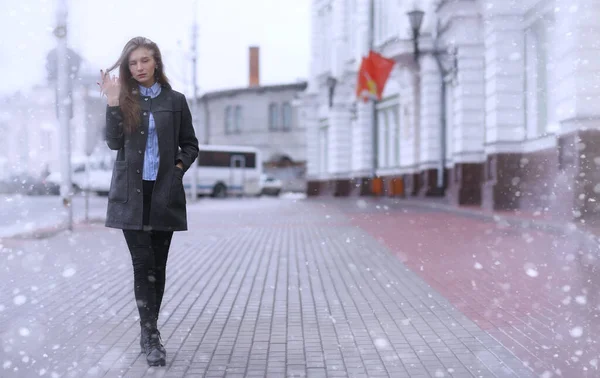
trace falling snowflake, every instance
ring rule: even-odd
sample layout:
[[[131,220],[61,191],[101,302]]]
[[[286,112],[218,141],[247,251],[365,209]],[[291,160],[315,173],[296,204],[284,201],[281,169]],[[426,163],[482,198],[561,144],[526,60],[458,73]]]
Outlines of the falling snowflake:
[[[19,295],[13,298],[13,303],[18,306],[23,305],[25,302],[26,304],[27,298],[23,295]]]
[[[586,296],[582,295],[576,297],[576,302],[581,305],[585,305],[587,302]]]
[[[526,263],[524,267],[526,274],[531,277],[534,278],[539,276],[539,273],[536,266],[534,264],[530,263]]]
[[[76,269],[73,267],[68,267],[63,271],[62,276],[66,278],[72,277],[76,273]]]
[[[575,338],[578,338],[582,336],[583,334],[583,328],[580,326],[576,326],[569,331],[571,336]]]
[[[390,344],[389,343],[386,339],[382,338],[377,338],[374,342],[375,346],[379,349],[386,349],[388,348]]]

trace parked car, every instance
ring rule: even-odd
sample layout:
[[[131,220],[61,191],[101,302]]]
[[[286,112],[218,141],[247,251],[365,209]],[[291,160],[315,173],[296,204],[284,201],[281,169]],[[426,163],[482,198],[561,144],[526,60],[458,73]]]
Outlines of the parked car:
[[[265,195],[269,195],[278,196],[282,189],[282,181],[278,179],[268,175],[262,174],[261,177],[261,194]]]
[[[103,161],[99,160],[92,160],[88,166],[90,171],[86,173],[86,164],[83,162],[72,163],[72,169],[71,180],[73,187],[73,191],[76,193],[86,189],[100,195],[107,195],[109,190],[112,176],[112,167]],[[61,182],[61,176],[60,172],[53,172],[48,176],[47,180],[59,186]]]
[[[13,175],[0,182],[0,193],[5,194],[41,195],[55,195],[59,193],[59,186],[52,182],[40,177],[32,176],[26,173]]]

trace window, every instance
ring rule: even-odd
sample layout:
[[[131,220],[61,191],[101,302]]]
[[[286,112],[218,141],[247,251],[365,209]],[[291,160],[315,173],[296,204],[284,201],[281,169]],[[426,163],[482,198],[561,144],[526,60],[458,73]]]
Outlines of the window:
[[[381,44],[387,41],[394,36],[398,36],[400,29],[397,20],[404,16],[398,10],[398,2],[395,0],[374,0],[375,26],[375,44]]]
[[[245,160],[245,168],[256,168],[256,154],[252,152],[226,151],[214,151],[200,150],[197,161],[198,166],[203,167],[231,167],[232,163],[232,157],[237,156],[243,157]]]
[[[390,145],[389,158],[390,166],[400,166],[400,134],[399,111],[399,104],[390,109],[388,116],[388,120],[390,124]]]
[[[400,133],[399,110],[399,104],[393,104],[377,109],[377,113],[378,143],[377,147],[378,151],[378,168],[388,168],[398,166],[400,162]]]
[[[238,104],[235,108],[235,132],[237,133],[241,133],[242,123],[242,107],[239,105]]]
[[[271,103],[269,106],[269,129],[272,130],[277,130],[279,127],[279,122],[278,109],[277,104]]]
[[[233,130],[233,128],[232,117],[233,113],[230,105],[225,108],[225,114],[224,118],[225,124],[225,132],[226,134],[230,134]]]
[[[282,126],[283,130],[290,130],[292,127],[292,109],[291,105],[287,102],[283,104],[282,109]]]
[[[543,135],[549,132],[555,132],[558,128],[554,111],[555,107],[555,95],[549,90],[553,71],[553,63],[549,56],[551,37],[553,32],[554,22],[552,15],[544,15],[534,23],[531,27],[526,30],[525,35],[526,46],[525,51],[526,56],[525,61],[526,85],[526,110],[527,132],[528,138],[535,138]]]
[[[388,141],[387,132],[387,122],[386,111],[383,109],[379,109],[377,112],[377,126],[378,138],[377,153],[378,161],[377,168],[382,168],[387,167],[387,145]]]
[[[347,59],[351,59],[355,58],[356,51],[357,45],[356,34],[357,36],[354,19],[355,21],[356,4],[356,0],[345,0],[345,22],[344,29],[345,39],[347,47]]]

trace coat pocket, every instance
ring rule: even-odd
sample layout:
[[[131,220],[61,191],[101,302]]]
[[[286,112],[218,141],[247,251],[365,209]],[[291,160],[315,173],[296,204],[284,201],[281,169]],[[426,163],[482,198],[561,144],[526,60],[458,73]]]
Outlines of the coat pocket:
[[[127,162],[123,161],[115,161],[113,169],[112,176],[111,184],[108,196],[108,200],[112,202],[122,203],[126,203],[128,200],[128,169]]]
[[[174,167],[172,174],[172,178],[171,183],[169,199],[169,207],[175,207],[173,208],[181,207],[185,207],[186,203],[185,191],[183,185],[183,180],[184,172],[181,168]]]

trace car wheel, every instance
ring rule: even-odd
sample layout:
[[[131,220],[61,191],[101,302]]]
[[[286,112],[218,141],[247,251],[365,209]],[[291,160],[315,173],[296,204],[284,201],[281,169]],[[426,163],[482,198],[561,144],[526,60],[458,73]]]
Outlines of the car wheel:
[[[227,189],[224,184],[220,183],[219,182],[213,189],[213,191],[212,196],[215,198],[225,198],[227,195]]]

